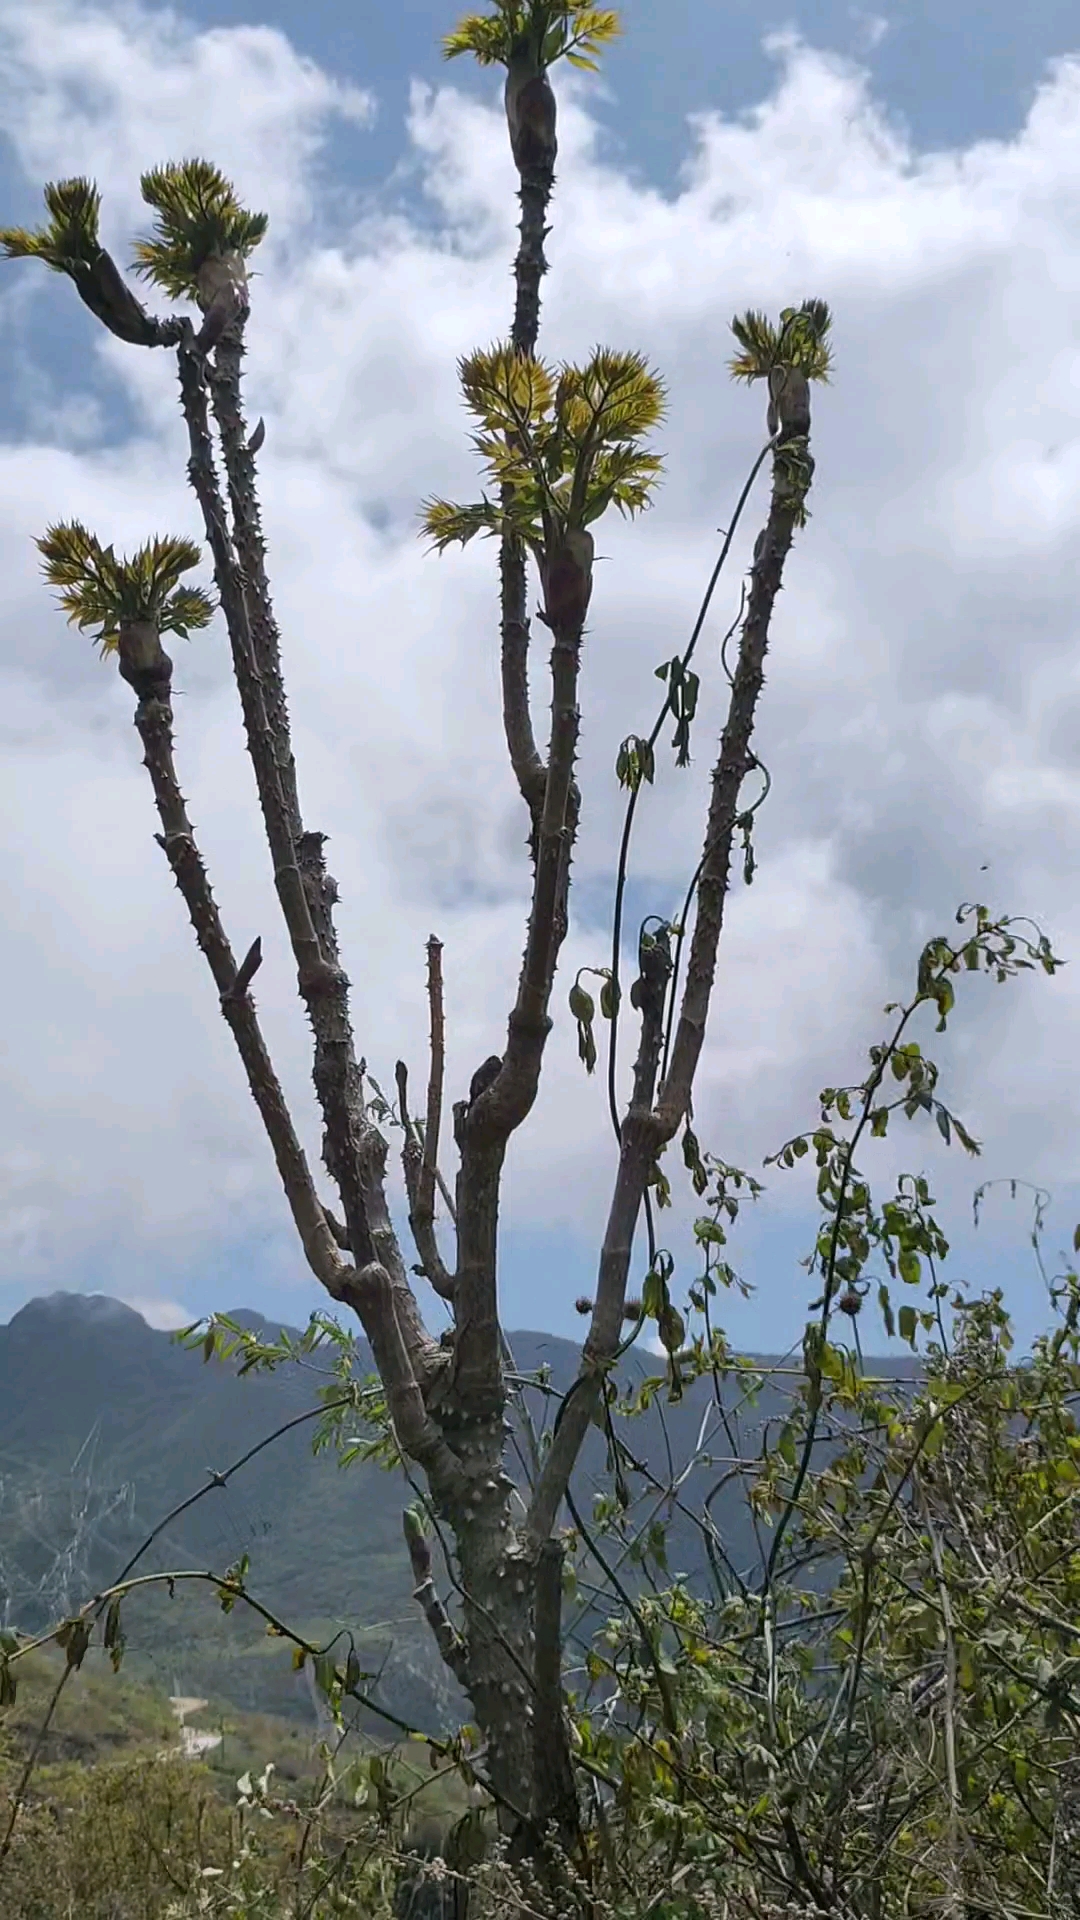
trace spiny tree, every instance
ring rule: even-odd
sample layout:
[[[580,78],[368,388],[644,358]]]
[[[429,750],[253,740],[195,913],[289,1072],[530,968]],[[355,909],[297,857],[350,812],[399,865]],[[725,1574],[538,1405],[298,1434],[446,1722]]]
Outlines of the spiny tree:
[[[463,20],[443,49],[506,67],[506,116],[522,206],[511,339],[462,359],[459,379],[494,496],[468,506],[429,500],[422,528],[437,549],[487,532],[500,546],[503,717],[508,753],[528,816],[532,887],[524,961],[510,1004],[504,1052],[481,1063],[453,1112],[453,1253],[436,1234],[436,1193],[450,1194],[440,1157],[444,1064],[440,947],[429,942],[431,1044],[425,1116],[413,1117],[404,1067],[396,1072],[408,1216],[421,1274],[451,1310],[449,1342],[429,1332],[391,1215],[384,1105],[368,1094],[334,922],[337,888],[325,864],[325,838],[303,814],[255,480],[263,429],[246,418],[242,367],[249,314],[248,261],[267,229],[210,162],[191,159],[149,170],[140,183],[154,226],[136,248],[134,270],[170,300],[194,301],[202,318],[151,316],[99,242],[97,188],[83,178],[47,187],[48,226],[0,233],[8,257],[37,257],[68,277],[97,318],[125,342],[175,350],[193,486],[224,619],[277,892],[310,1025],[326,1168],[338,1196],[332,1209],[312,1173],[265,1042],[251,988],[262,957],[258,940],[238,959],[215,900],[176,773],[170,661],[160,636],[204,627],[212,612],[209,595],[178,584],[199,556],[188,540],[156,539],[126,562],[77,522],[52,526],[39,542],[45,573],[73,622],[95,631],[137,698],[135,713],[167,857],[241,1057],[308,1264],[333,1303],[354,1313],[370,1344],[385,1398],[387,1445],[422,1479],[428,1515],[451,1546],[459,1603],[452,1616],[437,1593],[424,1523],[410,1512],[405,1529],[417,1590],[442,1656],[470,1697],[483,1744],[477,1761],[514,1843],[533,1848],[551,1825],[573,1846],[580,1817],[560,1675],[561,1509],[589,1422],[601,1415],[621,1345],[636,1238],[645,1214],[649,1274],[630,1327],[654,1319],[674,1366],[684,1332],[652,1226],[651,1195],[666,1196],[660,1156],[678,1132],[697,1185],[702,1163],[690,1119],[738,833],[748,862],[753,812],[743,801],[772,613],[811,481],[810,384],[829,373],[829,310],[811,299],[771,323],[753,311],[735,322],[734,376],[768,388],[767,439],[753,463],[687,647],[661,668],[663,704],[650,736],[624,742],[616,771],[628,794],[610,962],[602,971],[601,1011],[609,1023],[608,1086],[620,1151],[579,1377],[520,1497],[507,1470],[508,1374],[498,1309],[500,1187],[507,1146],[537,1101],[570,902],[569,879],[582,800],[575,777],[581,654],[592,589],[593,526],[611,506],[632,517],[648,504],[662,465],[646,442],[664,414],[665,386],[639,352],[598,347],[584,363],[550,367],[536,357],[546,224],[558,147],[550,70],[560,57],[586,67],[619,30],[616,14],[571,0],[499,0],[493,13]],[[692,662],[716,583],[758,472],[771,459],[771,494],[742,599],[727,711],[711,782],[702,846],[679,925],[652,918],[626,953],[622,907],[631,831],[664,726],[673,721],[678,762],[686,764],[698,685]],[[550,731],[541,748],[529,687],[528,562],[540,580],[539,619],[550,633]],[[570,1000],[587,1066],[596,1062],[593,1000],[577,980]],[[637,1038],[627,1105],[621,1096],[616,1047],[629,1022]],[[330,1666],[328,1685],[340,1695],[356,1678]],[[621,974],[636,951],[636,970],[624,1003]]]

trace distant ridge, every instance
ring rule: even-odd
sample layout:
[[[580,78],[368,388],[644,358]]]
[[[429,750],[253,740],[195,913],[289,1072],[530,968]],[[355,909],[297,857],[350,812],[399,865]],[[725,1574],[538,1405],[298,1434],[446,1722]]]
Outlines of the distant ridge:
[[[329,1364],[319,1355],[238,1380],[233,1366],[185,1350],[131,1307],[107,1295],[57,1291],[26,1302],[0,1330],[0,1620],[38,1631],[109,1583],[149,1532],[173,1508],[290,1419],[314,1407]],[[266,1446],[225,1489],[213,1489],[168,1530],[141,1567],[208,1566],[219,1572],[247,1552],[253,1592],[297,1628],[317,1621],[369,1633],[388,1704],[417,1724],[443,1724],[452,1711],[453,1692],[413,1602],[400,1516],[413,1497],[402,1476],[360,1463],[341,1472],[333,1450],[312,1457],[313,1419]],[[129,1646],[161,1665],[162,1692],[171,1691],[171,1662],[181,1665],[191,1692],[233,1699],[239,1706],[311,1713],[280,1648],[238,1611],[225,1620],[205,1587],[168,1601],[160,1591],[140,1600]],[[669,1450],[678,1464],[693,1458],[711,1381],[703,1380],[679,1403],[655,1408],[626,1430],[633,1450],[666,1482]],[[509,1335],[519,1369],[528,1376],[545,1366],[556,1394],[567,1390],[579,1364],[580,1348],[558,1336],[520,1329]],[[732,1482],[712,1505],[731,1560],[749,1570],[758,1563],[753,1531],[742,1494]],[[766,1382],[756,1405],[739,1414],[744,1451],[757,1455],[765,1422],[782,1420],[793,1382]],[[701,1538],[692,1523],[675,1514],[669,1538],[670,1567],[691,1576],[705,1564]],[[575,1486],[586,1508],[605,1475],[605,1438],[591,1431]],[[243,1307],[229,1316],[275,1338],[282,1323]],[[660,1373],[661,1360],[644,1351],[627,1357],[626,1374]],[[916,1363],[892,1358],[866,1367],[911,1376]],[[553,1401],[536,1395],[535,1417],[551,1419]],[[370,1372],[370,1359],[361,1341],[359,1371]]]

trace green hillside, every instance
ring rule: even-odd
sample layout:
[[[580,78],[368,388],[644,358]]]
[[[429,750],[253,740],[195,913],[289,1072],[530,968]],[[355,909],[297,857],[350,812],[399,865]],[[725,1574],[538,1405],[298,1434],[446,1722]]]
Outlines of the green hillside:
[[[326,1372],[320,1357],[237,1379],[235,1365],[186,1351],[120,1303],[99,1297],[60,1294],[28,1303],[0,1333],[0,1609],[7,1624],[40,1631],[112,1580],[163,1515],[286,1421],[313,1405]],[[219,1572],[247,1552],[251,1590],[291,1625],[322,1641],[344,1625],[356,1635],[366,1666],[381,1673],[375,1696],[410,1723],[433,1731],[458,1717],[460,1703],[415,1608],[401,1533],[401,1511],[413,1497],[402,1476],[361,1462],[342,1469],[333,1454],[312,1455],[312,1423],[293,1429],[257,1455],[226,1487],[214,1487],[155,1542],[139,1570],[208,1566]],[[314,1723],[315,1709],[306,1676],[294,1674],[287,1650],[242,1608],[224,1616],[209,1587],[146,1591],[124,1605],[129,1670],[164,1696],[179,1691]],[[618,1430],[646,1471],[635,1490],[668,1484],[704,1443],[704,1455],[681,1490],[681,1509],[668,1503],[670,1567],[691,1574],[704,1565],[702,1538],[689,1515],[724,1477],[733,1439],[744,1456],[758,1453],[764,1424],[779,1418],[796,1380],[769,1380],[755,1399],[736,1376],[723,1387],[723,1420],[705,1379],[679,1404],[659,1403]],[[737,1483],[730,1479],[710,1505],[728,1559],[749,1571],[760,1549]],[[548,1369],[552,1388],[564,1390],[577,1370],[578,1349],[551,1336],[522,1332],[510,1336],[521,1375]],[[589,1513],[594,1486],[609,1486],[604,1437],[592,1432],[574,1485],[579,1511]],[[551,1398],[530,1391],[530,1412],[539,1427],[550,1420]],[[626,1362],[625,1379],[642,1378],[657,1366],[646,1353]],[[237,1313],[245,1325],[274,1334],[255,1314]]]

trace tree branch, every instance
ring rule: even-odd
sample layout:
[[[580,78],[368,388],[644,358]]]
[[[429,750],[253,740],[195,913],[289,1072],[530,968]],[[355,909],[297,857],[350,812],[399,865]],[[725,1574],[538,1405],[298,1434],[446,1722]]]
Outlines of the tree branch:
[[[641,1038],[634,1068],[632,1098],[621,1132],[619,1164],[600,1257],[597,1291],[589,1332],[583,1347],[579,1376],[563,1402],[547,1456],[533,1492],[524,1532],[533,1552],[538,1553],[551,1534],[588,1426],[598,1405],[606,1376],[619,1348],[633,1244],[648,1176],[661,1142],[653,1105],[663,1039],[664,980],[644,981],[637,982],[641,1017]]]
[[[459,1680],[464,1680],[466,1669],[466,1651],[463,1641],[451,1621],[434,1583],[431,1552],[418,1517],[407,1508],[403,1514],[403,1527],[414,1583],[414,1597],[424,1614],[444,1662]]]
[[[526,554],[522,542],[509,532],[503,535],[500,551],[501,648],[502,704],[504,731],[512,769],[530,817],[530,845],[534,859],[544,795],[545,771],[535,738],[531,713],[528,676],[530,625],[527,614]],[[504,512],[513,496],[513,487],[503,487],[502,500]]]
[[[458,1479],[453,1459],[426,1412],[421,1388],[441,1364],[438,1348],[425,1328],[404,1268],[387,1207],[384,1181],[386,1144],[367,1115],[348,1011],[348,979],[340,964],[329,908],[334,890],[324,871],[321,835],[296,837],[297,815],[285,795],[253,641],[243,575],[237,563],[216,476],[208,420],[205,367],[188,331],[178,350],[182,404],[190,438],[189,477],[201,507],[232,650],[247,739],[274,869],[274,878],[298,968],[298,983],[315,1034],[314,1080],[325,1122],[324,1157],[341,1195],[356,1274],[340,1295],[360,1317],[384,1383],[399,1442],[419,1463]]]
[[[580,1816],[565,1716],[562,1665],[562,1582],[564,1551],[560,1541],[550,1538],[542,1544],[536,1571],[534,1609],[534,1821],[541,1834],[553,1825],[560,1844],[568,1852],[579,1836]]]
[[[750,748],[758,700],[762,689],[770,623],[801,504],[793,494],[781,461],[783,446],[774,453],[773,489],[768,519],[755,545],[750,588],[733,681],[728,715],[714,772],[697,896],[696,915],[679,1017],[657,1111],[663,1140],[671,1139],[686,1115],[705,1034],[730,875],[731,850],[742,782],[752,763]]]
[[[577,807],[571,812],[572,776],[579,731],[577,696],[584,603],[575,619],[553,625],[551,738],[525,953],[515,1006],[510,1016],[506,1054],[489,1079],[460,1111],[457,1132],[462,1157],[458,1182],[458,1261],[455,1285],[455,1386],[462,1399],[495,1412],[502,1405],[496,1277],[499,1188],[508,1138],[527,1116],[536,1098],[545,1044],[552,1024],[548,1010],[558,956],[566,928],[565,901]]]
[[[266,567],[266,550],[255,484],[255,457],[262,439],[249,434],[241,404],[241,382],[248,309],[246,305],[232,319],[215,352],[216,367],[209,374],[210,399],[221,440],[231,504],[234,542],[244,581],[253,651],[262,681],[269,730],[274,746],[275,761],[286,807],[297,839],[302,831],[295,764],[281,662],[280,633],[275,619]]]
[[[249,1087],[262,1119],[309,1266],[333,1298],[340,1299],[345,1278],[351,1271],[337,1250],[263,1038],[248,987],[258,962],[258,942],[252,947],[242,969],[237,968],[196,842],[175,772],[169,692],[166,686],[155,697],[138,700],[135,717],[163,831],[157,838],[166,855],[219,993],[222,1013],[231,1030],[246,1071]]]
[[[409,1112],[407,1070],[404,1062],[398,1061],[395,1074],[404,1139],[401,1158],[409,1210],[409,1223],[421,1264],[419,1268],[440,1297],[448,1301],[453,1299],[454,1283],[443,1262],[435,1234],[433,1201],[425,1206],[422,1190],[424,1150]]]
[[[650,983],[639,980],[642,1033],[629,1109],[621,1130],[619,1165],[600,1258],[596,1299],[577,1382],[566,1399],[529,1510],[525,1531],[534,1551],[550,1535],[607,1372],[618,1350],[634,1238],[651,1166],[687,1114],[705,1032],[730,873],[730,857],[742,779],[752,763],[750,747],[758,699],[762,688],[770,622],[786,558],[814,468],[808,451],[809,403],[803,382],[804,427],[796,442],[806,479],[801,491],[792,487],[791,438],[774,447],[772,493],[768,520],[755,545],[751,581],[727,719],[713,779],[698,890],[697,914],[681,1008],[667,1075],[656,1101],[656,1083],[663,1044],[663,992],[658,1001]]]
[[[522,541],[509,531],[502,538],[500,554],[502,695],[504,729],[512,768],[530,815],[532,852],[535,860],[540,816],[544,801],[545,767],[537,747],[531,715],[528,680],[530,625],[527,614],[526,552]],[[543,243],[549,230],[546,219],[554,182],[554,164],[557,152],[555,98],[545,76],[539,77],[550,124],[542,150],[526,155],[521,143],[520,85],[508,78],[506,107],[511,143],[519,173],[519,244],[515,260],[515,305],[511,339],[515,352],[525,357],[535,353],[540,321],[540,282],[547,269]],[[513,496],[513,488],[501,490],[504,512]]]

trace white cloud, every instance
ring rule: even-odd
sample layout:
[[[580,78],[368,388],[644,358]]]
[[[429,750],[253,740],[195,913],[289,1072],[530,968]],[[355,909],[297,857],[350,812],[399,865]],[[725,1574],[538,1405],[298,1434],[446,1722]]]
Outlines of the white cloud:
[[[158,1298],[157,1296],[127,1295],[122,1297],[122,1303],[136,1312],[155,1330],[172,1332],[190,1324],[199,1317],[176,1300]]]
[[[668,478],[655,510],[639,526],[604,525],[586,656],[582,772],[586,801],[576,900],[544,1097],[511,1156],[508,1221],[582,1236],[602,1219],[611,1157],[601,1085],[583,1079],[563,1006],[572,967],[605,959],[604,907],[620,813],[611,770],[619,738],[652,724],[658,663],[684,641],[733,500],[763,432],[763,402],[726,381],[729,314],[824,294],[836,312],[837,377],[816,401],[817,481],[776,620],[759,744],[775,784],[760,821],[758,879],[734,893],[696,1119],[702,1141],[747,1166],[813,1116],[816,1087],[861,1072],[882,1008],[912,977],[917,946],[972,894],[1043,918],[1064,952],[1075,946],[1078,700],[1074,560],[1080,523],[1080,386],[1077,345],[1080,64],[1059,63],[1016,139],[922,157],[886,122],[857,67],[778,37],[773,93],[739,120],[697,116],[683,190],[669,200],[599,160],[586,85],[566,92],[543,322],[550,357],[584,355],[596,340],[641,347],[669,381]],[[198,149],[219,162],[273,222],[255,288],[249,364],[251,413],[266,415],[263,498],[308,819],[329,832],[360,1045],[386,1085],[399,1053],[422,1071],[424,937],[445,939],[453,1098],[501,1037],[521,946],[525,892],[523,827],[498,727],[495,554],[489,544],[436,561],[415,538],[415,505],[431,491],[469,499],[479,486],[453,370],[457,355],[507,330],[516,201],[501,112],[446,88],[413,90],[408,132],[431,212],[421,223],[391,206],[352,225],[327,219],[321,144],[336,116],[362,122],[373,108],[261,27],[197,32],[163,10],[0,0],[0,42],[8,75],[0,121],[30,179],[91,171],[106,190],[106,234],[125,258],[142,167]],[[50,368],[31,444],[0,446],[0,553],[8,589],[0,620],[0,792],[7,1018],[0,1068],[0,1235],[20,1286],[50,1282],[89,1246],[131,1298],[151,1248],[163,1293],[253,1234],[279,1279],[296,1266],[265,1146],[159,851],[123,688],[64,627],[37,582],[30,536],[54,518],[80,515],[123,548],[162,528],[199,532],[168,359],[102,341],[85,315],[81,351],[102,354],[133,409],[131,434],[102,452],[86,442],[93,415],[57,413],[86,372]],[[274,1051],[317,1154],[305,1039],[266,869],[220,631],[177,646],[179,766],[235,947],[264,936],[258,996]],[[988,1144],[985,1170],[1071,1182],[1080,999],[1070,971],[1053,983],[965,992],[958,1033],[939,1045],[956,1102]],[[709,757],[722,710],[715,648],[738,599],[734,573],[709,619],[694,769],[663,769],[642,816],[635,900],[669,911],[697,857]],[[10,327],[71,290],[44,275],[31,304],[11,267],[0,300]],[[807,1199],[789,1180],[772,1202],[783,1213]],[[942,1162],[921,1134],[901,1157]],[[952,1162],[945,1190],[963,1192],[970,1174]]]

